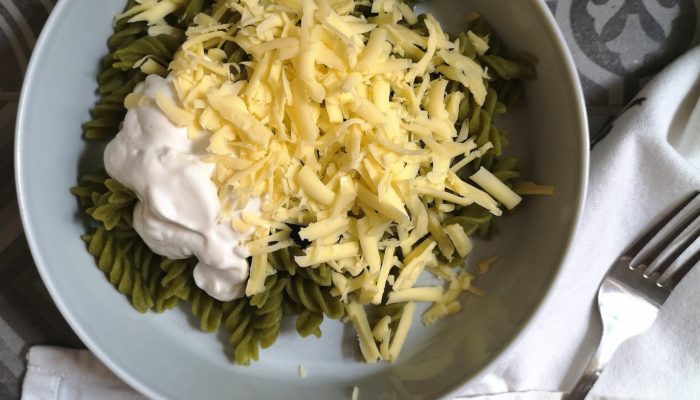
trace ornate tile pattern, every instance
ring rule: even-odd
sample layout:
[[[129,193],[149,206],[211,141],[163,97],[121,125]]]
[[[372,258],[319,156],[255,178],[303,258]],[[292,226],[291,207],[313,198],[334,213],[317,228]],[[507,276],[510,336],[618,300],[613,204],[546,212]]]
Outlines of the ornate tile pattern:
[[[696,0],[556,0],[548,2],[567,41],[578,69],[587,102],[592,137],[594,137],[608,119],[619,111],[653,75],[678,56],[700,41],[700,32],[697,28],[700,17],[700,2]]]

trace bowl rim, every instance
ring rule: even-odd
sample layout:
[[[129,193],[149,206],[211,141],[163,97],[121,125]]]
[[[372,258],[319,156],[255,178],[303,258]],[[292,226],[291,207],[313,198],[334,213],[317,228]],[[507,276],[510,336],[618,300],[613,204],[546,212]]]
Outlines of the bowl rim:
[[[38,54],[44,53],[47,46],[49,34],[55,29],[74,0],[64,0],[57,3],[46,22],[34,48],[22,85],[16,120],[14,154],[15,186],[20,214],[24,232],[36,267],[54,303],[71,328],[91,352],[111,371],[135,390],[150,398],[159,399],[164,398],[142,381],[136,374],[126,370],[111,360],[99,346],[86,333],[70,309],[65,304],[60,292],[48,277],[47,263],[36,239],[29,214],[24,186],[22,169],[23,159],[23,132],[28,113],[27,109],[28,93],[32,91],[34,86],[32,77],[39,61]],[[533,327],[535,322],[543,313],[543,305],[552,298],[555,285],[560,281],[562,269],[571,254],[571,246],[579,228],[587,192],[589,163],[589,142],[588,123],[583,92],[572,55],[553,15],[544,0],[530,0],[544,21],[565,66],[563,73],[575,96],[579,145],[581,149],[577,192],[574,215],[568,231],[568,236],[560,254],[558,264],[543,295],[536,303],[531,314],[524,323],[519,326],[497,351],[496,355],[483,367],[456,387],[449,388],[439,397],[447,399],[457,396],[465,386],[482,378],[497,364],[501,363],[510,351],[519,344]]]
[[[575,206],[575,214],[569,229],[567,238],[559,257],[558,265],[551,277],[543,296],[536,302],[532,312],[525,322],[518,327],[507,341],[497,350],[497,354],[479,371],[465,381],[459,386],[445,392],[440,398],[447,400],[457,397],[462,389],[472,382],[476,382],[487,375],[497,364],[501,364],[513,348],[519,345],[533,328],[536,322],[544,313],[544,305],[552,300],[554,293],[554,289],[562,278],[562,271],[568,260],[572,257],[571,250],[573,243],[580,226],[587,194],[589,173],[590,149],[589,127],[584,94],[572,54],[560,29],[553,14],[544,0],[532,0],[533,4],[544,21],[552,39],[563,60],[565,67],[563,72],[575,95],[579,145],[581,149],[577,193]]]

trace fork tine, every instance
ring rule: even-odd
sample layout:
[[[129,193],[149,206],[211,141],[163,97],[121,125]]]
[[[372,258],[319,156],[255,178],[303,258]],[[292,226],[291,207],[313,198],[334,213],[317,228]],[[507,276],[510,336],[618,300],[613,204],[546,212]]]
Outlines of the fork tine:
[[[683,215],[679,218],[682,222],[677,222],[672,219],[669,223],[670,225],[660,231],[657,238],[652,239],[649,245],[644,248],[636,258],[631,261],[634,268],[638,266],[651,266],[655,260],[663,261],[661,255],[666,252],[670,252],[675,247],[673,243],[678,238],[692,236],[692,232],[696,227],[694,223],[700,216],[700,207],[696,210],[693,210],[691,215]],[[694,198],[691,205],[695,200]],[[686,209],[684,208],[681,213]]]
[[[671,243],[664,249],[659,252],[656,259],[646,265],[649,265],[644,272],[644,276],[648,277],[653,273],[663,276],[666,270],[692,245],[693,245],[700,235],[700,210],[697,211],[686,228],[676,236],[671,239]]]
[[[690,258],[674,271],[671,274],[671,276],[664,280],[659,280],[656,285],[672,290],[700,261],[700,251],[696,251]]]
[[[700,192],[695,191],[685,200],[682,203],[667,214],[645,234],[639,239],[622,255],[631,259],[634,259],[665,226],[678,214],[700,194]],[[681,229],[675,229],[671,236],[674,237],[691,222],[695,218],[691,218],[687,223],[683,223],[678,227]],[[663,240],[662,242],[656,245],[654,250],[659,250],[657,251],[652,251],[652,253],[657,253],[654,258],[659,255],[657,254],[669,243],[663,243],[667,240]]]

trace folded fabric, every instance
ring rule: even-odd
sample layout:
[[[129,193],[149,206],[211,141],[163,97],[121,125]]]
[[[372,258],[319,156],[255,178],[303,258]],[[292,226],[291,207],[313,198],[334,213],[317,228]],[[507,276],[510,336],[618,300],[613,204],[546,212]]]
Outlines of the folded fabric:
[[[27,371],[23,383],[22,400],[86,400],[90,399],[111,400],[145,400],[146,398],[137,393],[118,378],[87,350],[78,350],[47,346],[34,346],[28,353]]]
[[[615,258],[660,216],[700,187],[700,49],[696,48],[680,58],[653,79],[618,117],[609,133],[596,144],[591,155],[589,189],[583,218],[571,252],[556,283],[556,289],[530,330],[512,351],[481,380],[464,388],[462,394],[469,399],[542,399],[560,395],[553,392],[569,390],[576,381],[594,350],[601,331],[595,300],[599,284]],[[621,346],[595,386],[591,398],[650,399],[700,399],[700,308],[700,268],[694,268],[676,289],[661,310],[655,325],[643,335],[629,340]]]

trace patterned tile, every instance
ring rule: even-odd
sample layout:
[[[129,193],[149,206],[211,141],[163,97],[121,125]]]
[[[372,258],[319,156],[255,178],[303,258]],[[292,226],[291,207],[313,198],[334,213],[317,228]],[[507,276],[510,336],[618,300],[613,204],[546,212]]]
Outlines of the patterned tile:
[[[619,111],[651,77],[671,61],[700,41],[700,32],[697,28],[700,10],[698,0],[557,0],[549,2],[560,28],[565,36],[579,71],[587,102],[592,137],[596,135],[604,123]]]

